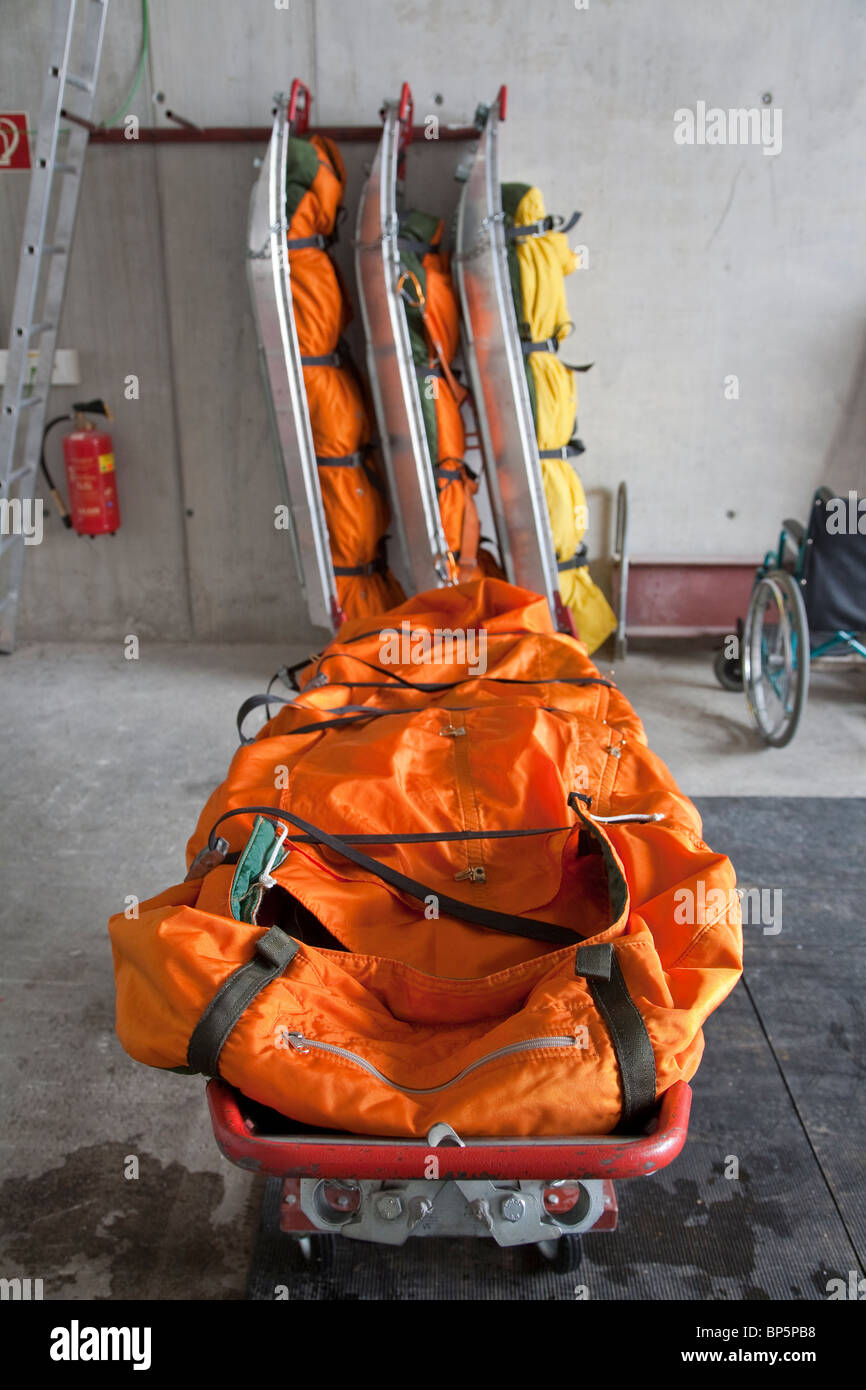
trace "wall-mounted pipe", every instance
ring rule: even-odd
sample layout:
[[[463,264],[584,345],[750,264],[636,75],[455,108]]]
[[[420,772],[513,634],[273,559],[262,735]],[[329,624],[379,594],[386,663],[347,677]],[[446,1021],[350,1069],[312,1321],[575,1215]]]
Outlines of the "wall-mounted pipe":
[[[266,144],[271,137],[271,127],[216,127],[200,129],[186,126],[178,128],[140,126],[135,139],[140,143],[190,144],[229,143],[247,143]],[[309,134],[319,134],[340,142],[377,144],[381,137],[381,126],[323,126],[310,127]],[[109,128],[90,126],[90,144],[130,144],[136,142],[127,138],[123,127]],[[439,126],[437,141],[456,142],[476,141],[479,136],[475,126],[459,127]],[[413,126],[412,139],[425,142],[425,126]]]

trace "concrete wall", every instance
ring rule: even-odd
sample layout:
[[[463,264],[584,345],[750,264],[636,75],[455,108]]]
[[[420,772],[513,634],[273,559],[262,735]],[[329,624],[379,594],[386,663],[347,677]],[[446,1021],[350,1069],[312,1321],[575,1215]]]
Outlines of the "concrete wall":
[[[166,106],[201,125],[268,123],[272,93],[297,75],[309,80],[322,123],[374,124],[381,99],[411,82],[417,115],[462,124],[507,81],[510,105],[502,142],[503,176],[538,182],[552,210],[584,212],[573,238],[589,248],[589,268],[570,277],[569,303],[576,330],[567,357],[597,364],[580,382],[583,482],[601,502],[624,476],[632,489],[633,549],[640,554],[754,556],[772,542],[782,515],[803,513],[818,481],[864,489],[866,270],[861,250],[866,219],[866,13],[858,0],[738,0],[695,6],[692,0],[592,0],[582,9],[570,0],[288,0],[150,0],[151,46],[147,72],[134,108],[145,124],[164,123]],[[174,638],[310,637],[286,540],[271,524],[278,493],[247,297],[243,251],[254,146],[158,147],[129,144],[90,150],[60,343],[81,350],[84,394],[104,394],[113,404],[123,527],[114,540],[79,541],[50,521],[44,545],[28,552],[21,636],[107,637],[130,632]],[[4,108],[37,111],[50,0],[5,0],[0,15],[0,81]],[[673,112],[683,106],[760,107],[765,93],[782,113],[782,152],[767,157],[757,145],[676,145]],[[99,100],[100,119],[116,111],[135,68],[140,35],[140,0],[111,0]],[[429,144],[411,153],[408,196],[449,215],[458,191],[450,176],[461,147]],[[0,324],[9,321],[27,176],[0,171]],[[591,549],[600,556],[609,548],[608,507],[596,506]],[[350,210],[371,147],[349,147]],[[131,372],[141,378],[140,400],[123,400],[123,380]],[[738,377],[739,399],[725,399],[725,377]],[[56,390],[58,406],[78,393]]]

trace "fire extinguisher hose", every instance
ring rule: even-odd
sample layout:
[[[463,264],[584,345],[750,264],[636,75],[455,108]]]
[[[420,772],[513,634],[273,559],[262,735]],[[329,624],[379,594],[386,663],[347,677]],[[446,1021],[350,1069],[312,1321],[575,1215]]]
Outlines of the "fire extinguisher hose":
[[[67,421],[71,418],[70,412],[52,418],[48,423],[43,431],[40,457],[40,466],[48,485],[51,496],[56,506],[63,524],[66,528],[71,528],[71,518],[64,502],[54,483],[46,461],[45,446],[48,433],[58,424]]]

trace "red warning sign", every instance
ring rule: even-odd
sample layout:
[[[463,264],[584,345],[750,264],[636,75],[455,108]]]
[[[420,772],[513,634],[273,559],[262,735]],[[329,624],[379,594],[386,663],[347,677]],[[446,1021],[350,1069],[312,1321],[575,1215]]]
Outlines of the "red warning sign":
[[[28,133],[27,113],[17,112],[15,113],[0,113],[0,169],[31,169],[31,160]]]

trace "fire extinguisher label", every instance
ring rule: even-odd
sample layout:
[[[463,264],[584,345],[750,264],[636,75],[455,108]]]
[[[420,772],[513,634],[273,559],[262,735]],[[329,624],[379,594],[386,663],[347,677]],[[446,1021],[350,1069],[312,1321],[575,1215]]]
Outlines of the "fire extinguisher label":
[[[103,454],[98,456],[99,471],[102,473],[109,473],[114,471],[115,466],[113,453],[111,454]]]

